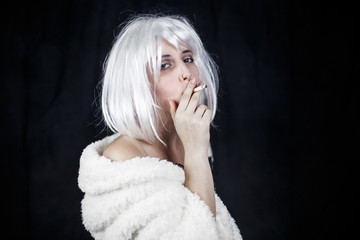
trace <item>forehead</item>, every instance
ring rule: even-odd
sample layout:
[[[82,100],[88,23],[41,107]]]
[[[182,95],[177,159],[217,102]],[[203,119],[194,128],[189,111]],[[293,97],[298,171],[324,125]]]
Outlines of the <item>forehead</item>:
[[[174,52],[178,52],[180,53],[184,51],[184,50],[188,50],[189,48],[184,44],[180,42],[179,41],[178,46],[175,46],[167,41],[168,40],[163,39],[162,44],[162,53]]]

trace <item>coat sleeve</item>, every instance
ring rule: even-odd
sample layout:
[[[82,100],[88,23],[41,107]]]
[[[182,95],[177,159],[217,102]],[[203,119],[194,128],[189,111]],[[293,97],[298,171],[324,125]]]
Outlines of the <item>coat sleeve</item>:
[[[85,149],[80,160],[79,180],[79,187],[85,194],[81,204],[83,223],[85,227],[95,239],[165,239],[169,240],[176,239],[192,240],[199,239],[229,239],[242,239],[238,228],[220,198],[216,195],[216,221],[206,203],[200,199],[198,195],[191,192],[183,185],[185,179],[183,170],[170,162],[149,157],[139,157],[120,163],[115,163],[106,158]]]

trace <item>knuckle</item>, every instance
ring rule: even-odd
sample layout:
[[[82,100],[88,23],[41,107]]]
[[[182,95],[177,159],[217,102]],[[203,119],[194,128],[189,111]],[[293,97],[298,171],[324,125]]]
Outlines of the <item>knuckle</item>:
[[[202,113],[206,113],[204,112],[208,111],[208,107],[206,105],[202,104],[201,103],[198,107],[198,108]]]
[[[198,106],[196,110],[197,111],[200,113],[204,113],[205,109],[205,106],[201,104],[201,105]]]

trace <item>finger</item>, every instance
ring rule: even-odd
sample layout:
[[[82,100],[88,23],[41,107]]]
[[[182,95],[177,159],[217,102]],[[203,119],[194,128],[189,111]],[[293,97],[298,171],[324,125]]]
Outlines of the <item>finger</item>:
[[[193,112],[195,112],[199,104],[200,97],[202,92],[206,86],[205,84],[201,82],[198,84],[197,85],[198,87],[205,86],[205,87],[201,89],[198,91],[194,92],[192,96],[186,109],[186,111]],[[194,91],[196,89],[195,87]]]
[[[202,91],[198,91],[200,92],[197,92],[192,95],[187,107],[185,111],[187,111],[193,113],[195,112],[198,105],[199,105],[199,101],[200,97]]]
[[[195,115],[200,118],[202,118],[205,112],[208,108],[206,105],[202,104],[198,106],[195,111]]]
[[[209,123],[211,121],[212,115],[212,111],[208,108],[207,108],[204,113],[202,117],[204,119],[208,121]]]
[[[191,98],[192,94],[192,92],[196,84],[196,79],[194,78],[192,78],[189,82],[180,100],[178,108],[179,110],[184,111],[186,108]]]

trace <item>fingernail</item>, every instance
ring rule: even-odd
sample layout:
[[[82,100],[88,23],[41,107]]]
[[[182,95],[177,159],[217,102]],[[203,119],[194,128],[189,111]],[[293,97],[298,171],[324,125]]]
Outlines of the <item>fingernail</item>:
[[[192,78],[191,83],[194,84],[196,80],[194,78],[193,80]]]

